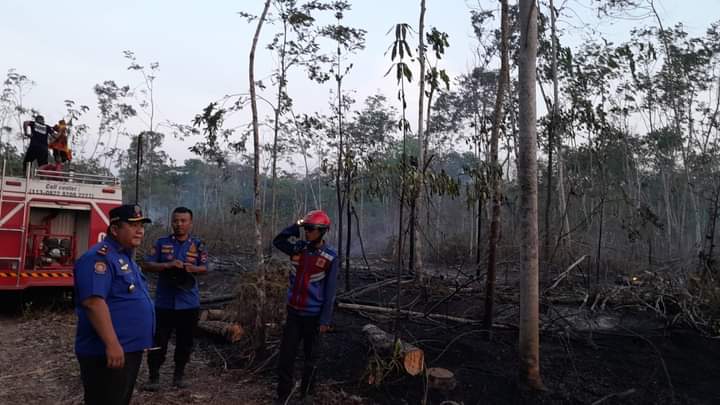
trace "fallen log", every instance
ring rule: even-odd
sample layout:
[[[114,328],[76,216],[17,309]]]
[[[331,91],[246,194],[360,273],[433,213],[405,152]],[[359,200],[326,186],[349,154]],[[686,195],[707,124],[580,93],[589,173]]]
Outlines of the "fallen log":
[[[202,321],[227,321],[231,319],[230,314],[226,311],[222,309],[209,309],[200,311],[199,320]]]
[[[412,317],[418,317],[420,318],[425,317],[437,320],[444,320],[467,324],[478,324],[482,321],[439,314],[425,314],[425,313],[401,309],[398,313]],[[372,312],[391,313],[395,313],[398,311],[394,308],[365,305],[343,302],[342,301],[338,303],[338,308]]]
[[[424,352],[417,347],[401,340],[397,344],[398,349],[397,354],[394,350],[396,346],[394,337],[373,324],[367,324],[362,329],[366,336],[370,345],[376,353],[382,356],[392,356],[396,354],[401,361],[405,372],[412,376],[417,376],[424,370]]]
[[[339,298],[351,297],[366,294],[370,292],[375,291],[388,285],[392,285],[397,283],[397,278],[392,278],[384,280],[351,290],[338,295]],[[406,279],[400,281],[401,286],[402,285],[414,282],[414,279]]]
[[[204,298],[200,300],[201,305],[213,304],[226,302],[231,301],[237,298],[237,294],[229,294],[227,295],[221,295],[212,297]]]
[[[236,343],[242,338],[245,332],[240,324],[221,321],[204,320],[206,321],[198,321],[198,328],[203,331],[211,335],[221,337],[231,343]]]

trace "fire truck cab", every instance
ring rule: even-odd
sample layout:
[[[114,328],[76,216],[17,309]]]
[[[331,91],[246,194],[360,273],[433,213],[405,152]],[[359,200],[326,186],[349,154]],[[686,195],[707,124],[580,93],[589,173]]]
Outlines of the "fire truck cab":
[[[108,214],[111,209],[122,204],[121,182],[115,177],[62,171],[29,170],[25,178],[6,176],[4,162],[0,182],[0,290],[21,290],[32,287],[71,287],[73,283],[73,266],[75,259],[82,255],[89,247],[103,239],[109,223]]]

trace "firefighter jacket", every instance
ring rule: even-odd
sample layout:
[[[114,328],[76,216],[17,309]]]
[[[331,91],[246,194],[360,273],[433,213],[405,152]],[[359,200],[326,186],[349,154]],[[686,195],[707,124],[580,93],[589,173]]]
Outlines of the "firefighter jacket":
[[[155,328],[155,315],[152,301],[145,278],[133,258],[134,252],[123,249],[113,238],[108,236],[104,241],[93,246],[76,261],[74,268],[74,284],[76,308],[78,319],[75,347],[76,355],[81,356],[105,356],[105,345],[94,329],[82,304],[84,300],[93,296],[103,298],[108,306],[113,327],[124,352],[137,352],[152,347]]]
[[[155,304],[157,308],[178,310],[200,308],[200,295],[197,281],[193,275],[182,270],[171,269],[159,272]],[[160,263],[170,262],[174,260],[179,260],[185,263],[197,266],[208,266],[208,253],[204,243],[199,239],[189,235],[187,239],[181,242],[173,235],[157,239],[145,261]]]
[[[319,316],[320,325],[329,325],[331,321],[336,292],[338,265],[337,253],[325,243],[320,248],[315,248],[306,241],[298,239],[300,235],[300,228],[297,224],[293,224],[276,236],[273,242],[274,246],[283,252],[291,256],[293,267],[290,273],[287,297],[288,306],[296,310],[302,316]]]

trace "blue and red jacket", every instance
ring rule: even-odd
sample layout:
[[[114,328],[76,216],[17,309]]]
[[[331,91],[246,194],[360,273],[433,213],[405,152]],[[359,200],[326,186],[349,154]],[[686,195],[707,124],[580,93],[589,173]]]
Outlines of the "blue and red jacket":
[[[309,242],[298,239],[300,235],[300,227],[296,224],[292,224],[276,236],[273,242],[274,246],[283,252],[291,256],[293,267],[289,276],[289,285],[287,294],[288,306],[295,310],[302,316],[319,316],[320,325],[329,325],[331,321],[336,292],[338,265],[337,253],[325,243],[319,248],[312,246]]]

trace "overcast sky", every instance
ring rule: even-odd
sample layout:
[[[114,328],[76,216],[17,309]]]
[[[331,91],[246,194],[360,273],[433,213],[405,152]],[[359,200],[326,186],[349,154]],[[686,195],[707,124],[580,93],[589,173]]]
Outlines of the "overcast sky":
[[[157,120],[187,123],[208,103],[229,93],[246,92],[248,56],[254,24],[249,24],[236,13],[241,10],[259,15],[263,0],[133,0],[113,1],[91,0],[0,0],[0,36],[1,40],[0,73],[12,68],[30,77],[36,84],[25,100],[25,106],[39,109],[50,123],[58,120],[64,112],[63,100],[68,99],[94,107],[87,118],[92,124],[97,113],[93,86],[106,80],[137,86],[141,81],[136,72],[129,72],[122,51],[133,50],[141,64],[157,61],[160,65],[156,86]],[[347,14],[346,24],[368,30],[366,49],[349,59],[355,64],[345,83],[346,89],[355,89],[358,102],[380,90],[393,99],[395,90],[393,79],[383,77],[391,62],[383,53],[392,39],[385,33],[397,22],[408,22],[417,28],[418,0],[354,0],[352,11]],[[427,0],[427,24],[449,33],[451,45],[442,64],[453,76],[465,72],[473,63],[472,53],[475,43],[469,21],[469,8],[477,7],[478,1],[452,0]],[[681,20],[692,34],[699,35],[716,19],[720,19],[720,0],[657,0],[659,12],[666,27]],[[621,41],[638,21],[603,22],[598,25],[591,11],[580,4],[591,0],[570,0],[564,16],[567,33],[563,41],[580,41],[580,30],[572,30],[583,22],[591,24],[613,40]],[[317,85],[297,76],[297,80],[290,83],[289,92],[299,112],[327,111],[329,91],[334,84]],[[268,51],[261,49],[258,53],[256,77],[267,80],[275,63]],[[191,145],[168,137],[166,148],[179,163],[192,155],[186,148]],[[267,43],[277,28],[268,25],[263,28],[262,45]],[[497,8],[497,0],[481,0],[480,4],[487,9]],[[143,124],[137,119],[132,125],[140,128]],[[272,97],[272,88],[266,96]]]

